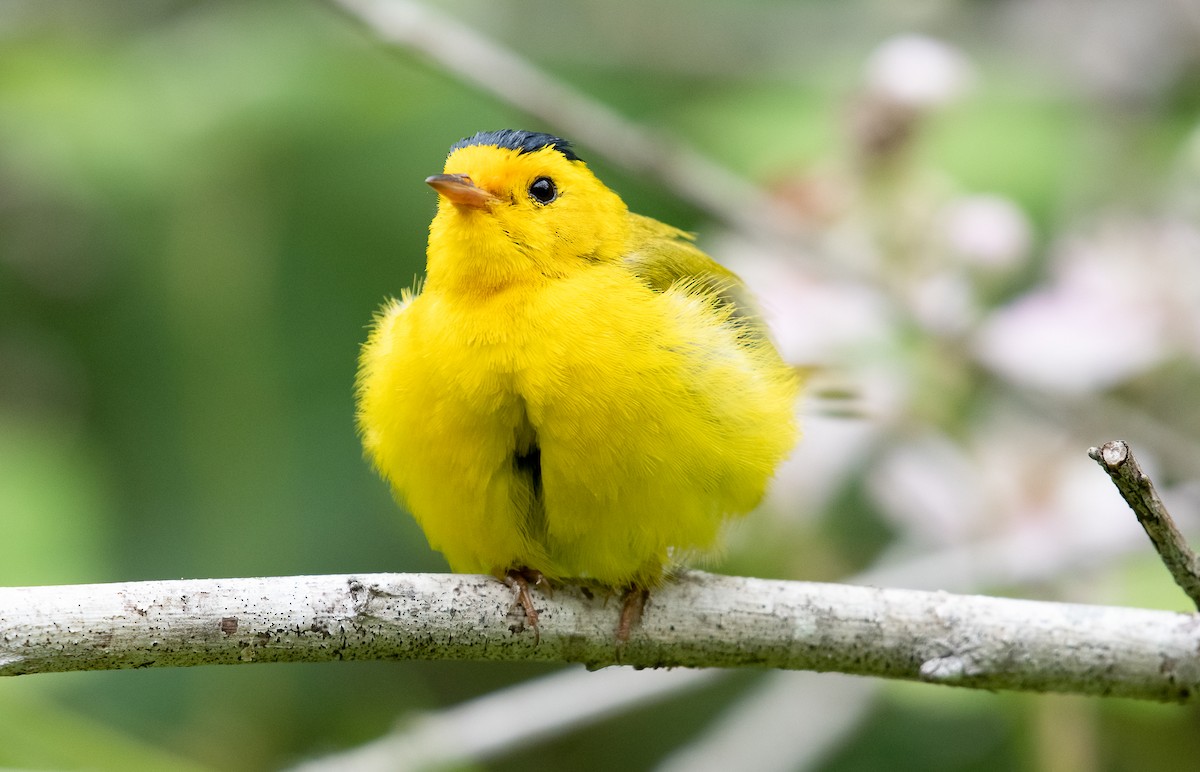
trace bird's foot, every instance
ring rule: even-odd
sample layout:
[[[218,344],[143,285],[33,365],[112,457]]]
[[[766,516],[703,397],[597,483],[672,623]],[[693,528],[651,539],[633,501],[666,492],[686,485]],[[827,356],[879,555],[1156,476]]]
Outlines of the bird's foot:
[[[634,585],[626,590],[623,596],[623,602],[616,633],[618,652],[622,650],[628,641],[631,631],[641,622],[646,603],[649,597],[649,589]]]
[[[531,584],[541,588],[550,595],[550,585],[545,576],[539,571],[523,567],[508,570],[505,574],[503,580],[511,588],[516,588],[516,595],[513,606],[520,605],[524,612],[527,625],[534,631],[536,646],[540,641],[539,615],[534,605],[530,589]]]

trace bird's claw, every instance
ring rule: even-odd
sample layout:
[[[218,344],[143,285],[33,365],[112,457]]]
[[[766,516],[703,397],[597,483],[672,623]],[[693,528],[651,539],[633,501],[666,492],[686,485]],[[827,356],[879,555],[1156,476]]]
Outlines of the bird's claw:
[[[509,569],[504,576],[505,585],[516,589],[516,596],[513,603],[513,607],[520,605],[524,612],[527,625],[532,628],[535,635],[535,645],[540,643],[539,615],[534,605],[532,595],[530,591],[530,583],[543,589],[549,595],[550,589],[548,581],[540,571],[524,568]]]
[[[623,650],[629,639],[631,632],[641,621],[646,603],[649,597],[649,590],[635,585],[628,588],[624,593],[622,607],[616,632],[616,638],[618,654]]]

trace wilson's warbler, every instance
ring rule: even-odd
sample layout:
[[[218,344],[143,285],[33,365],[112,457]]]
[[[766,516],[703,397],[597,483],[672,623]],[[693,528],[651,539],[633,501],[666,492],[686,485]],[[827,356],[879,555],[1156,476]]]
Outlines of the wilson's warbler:
[[[625,637],[649,591],[683,554],[713,548],[724,520],[756,506],[775,468],[794,445],[798,376],[778,356],[736,276],[694,247],[690,234],[628,211],[622,200],[595,177],[566,140],[546,134],[504,130],[477,134],[453,144],[443,172],[426,180],[439,194],[437,214],[431,223],[424,286],[384,305],[362,350],[358,378],[358,423],[366,453],[456,572],[487,572],[516,584],[531,624],[538,622],[525,580],[585,579],[628,592],[618,636]]]

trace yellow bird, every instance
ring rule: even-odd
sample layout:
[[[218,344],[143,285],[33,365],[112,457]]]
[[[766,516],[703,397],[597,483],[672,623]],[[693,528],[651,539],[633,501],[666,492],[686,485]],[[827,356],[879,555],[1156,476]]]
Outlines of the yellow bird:
[[[617,637],[626,638],[650,590],[685,555],[714,548],[724,521],[756,507],[774,470],[795,443],[798,376],[775,351],[738,278],[695,247],[689,234],[629,211],[622,200],[595,177],[566,140],[543,133],[505,130],[477,134],[453,144],[442,173],[426,179],[440,197],[430,230],[424,286],[384,305],[361,352],[357,386],[358,424],[366,453],[455,572],[486,572],[515,584],[532,627],[538,622],[526,581],[584,579],[627,592]]]

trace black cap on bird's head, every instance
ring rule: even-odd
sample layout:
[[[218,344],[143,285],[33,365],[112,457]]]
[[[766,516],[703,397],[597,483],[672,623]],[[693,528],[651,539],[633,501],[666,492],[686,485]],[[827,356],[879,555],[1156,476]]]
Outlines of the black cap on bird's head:
[[[477,147],[514,151],[519,156],[547,150],[555,152],[568,162],[582,162],[568,140],[547,133],[508,129],[493,131],[484,131],[458,141],[451,146],[449,154],[452,158],[458,150]],[[467,174],[459,173],[443,173],[426,178],[426,183],[432,186],[444,197],[456,205],[470,209],[486,209],[498,199],[494,193],[478,186],[480,181]]]
[[[493,131],[484,131],[458,141],[450,149],[451,153],[461,148],[475,145],[492,146],[514,150],[520,153],[528,153],[550,147],[562,154],[567,160],[574,161],[580,160],[569,141],[547,133],[508,129]]]

